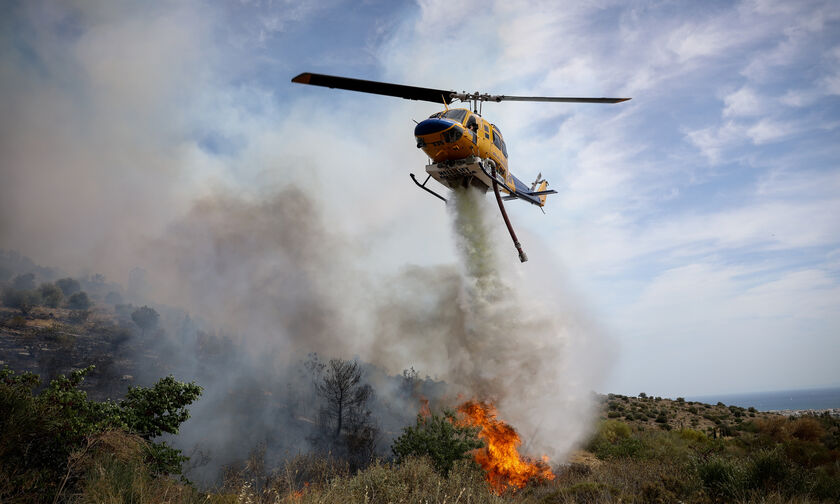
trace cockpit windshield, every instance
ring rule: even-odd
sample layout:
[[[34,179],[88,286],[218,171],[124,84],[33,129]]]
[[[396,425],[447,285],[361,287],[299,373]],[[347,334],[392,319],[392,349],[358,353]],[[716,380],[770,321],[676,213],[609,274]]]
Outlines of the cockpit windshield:
[[[448,118],[457,121],[455,122],[463,123],[467,115],[467,111],[463,109],[451,109],[443,113],[442,117]]]
[[[467,111],[463,109],[452,109],[442,112],[438,112],[428,117],[431,118],[447,118],[453,120],[462,124],[466,118],[467,114]]]

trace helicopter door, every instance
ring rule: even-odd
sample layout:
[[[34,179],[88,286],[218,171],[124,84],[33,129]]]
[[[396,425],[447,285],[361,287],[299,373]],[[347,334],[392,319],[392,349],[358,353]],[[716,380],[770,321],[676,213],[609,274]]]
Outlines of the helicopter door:
[[[467,131],[471,132],[470,133],[472,138],[473,144],[477,144],[478,123],[475,116],[471,114],[467,120],[466,125]]]

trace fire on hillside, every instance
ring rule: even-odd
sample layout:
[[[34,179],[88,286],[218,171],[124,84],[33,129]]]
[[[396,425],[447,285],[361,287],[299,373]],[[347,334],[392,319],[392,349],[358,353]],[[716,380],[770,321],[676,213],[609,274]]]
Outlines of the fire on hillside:
[[[501,494],[508,490],[515,491],[524,487],[529,481],[552,480],[556,477],[548,465],[548,457],[544,456],[542,460],[535,461],[521,455],[518,450],[522,439],[512,426],[497,418],[496,407],[489,403],[471,400],[460,405],[457,411],[463,415],[459,420],[463,424],[482,428],[477,436],[485,442],[485,447],[475,451],[473,455],[475,460],[486,472],[487,481],[497,493]]]

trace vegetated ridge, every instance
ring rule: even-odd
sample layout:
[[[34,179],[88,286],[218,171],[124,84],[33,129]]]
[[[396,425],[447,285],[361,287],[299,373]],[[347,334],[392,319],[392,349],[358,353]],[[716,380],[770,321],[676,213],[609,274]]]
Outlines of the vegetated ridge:
[[[467,454],[477,446],[468,430],[447,427],[446,414],[432,421],[418,417],[415,426],[405,425],[398,458],[353,459],[325,451],[269,460],[264,445],[253,445],[247,457],[228,465],[220,484],[203,490],[162,473],[149,457],[152,440],[132,431],[131,425],[144,424],[130,401],[110,409],[116,421],[100,432],[93,428],[59,465],[61,475],[51,489],[60,502],[101,502],[115,497],[136,502],[693,502],[836,502],[840,491],[840,420],[829,414],[792,417],[719,403],[712,405],[678,399],[610,394],[597,397],[601,404],[600,417],[593,420],[593,434],[570,459],[553,467],[554,480],[535,479],[520,490],[498,491],[488,485],[486,476]],[[0,313],[0,364],[18,375],[28,371],[40,374],[44,385],[57,378],[69,395],[84,404],[121,399],[139,372],[165,374],[162,346],[150,344],[160,333],[156,309],[124,303],[116,291],[104,292],[104,279],[33,284],[34,278],[2,277],[3,301]],[[43,390],[25,391],[6,376],[2,386],[3,412],[40,411],[49,418],[50,407]],[[39,502],[41,488],[20,488],[19,472],[27,469],[25,456],[22,468],[4,467],[0,479],[0,499],[4,502]],[[92,364],[96,366],[80,384],[90,399],[80,399],[60,376]],[[21,452],[20,440],[0,432],[0,456]],[[225,341],[209,336],[196,347],[214,356]],[[33,425],[43,417],[31,417]],[[37,448],[39,439],[28,441]]]

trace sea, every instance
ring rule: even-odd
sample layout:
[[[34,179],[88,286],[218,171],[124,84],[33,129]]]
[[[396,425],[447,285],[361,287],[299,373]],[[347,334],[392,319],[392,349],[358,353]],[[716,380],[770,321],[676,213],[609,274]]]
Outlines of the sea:
[[[840,386],[830,388],[790,390],[751,393],[725,394],[686,397],[686,400],[695,401],[711,404],[723,403],[728,406],[733,405],[746,408],[753,407],[760,411],[791,410],[828,409],[840,408]]]

